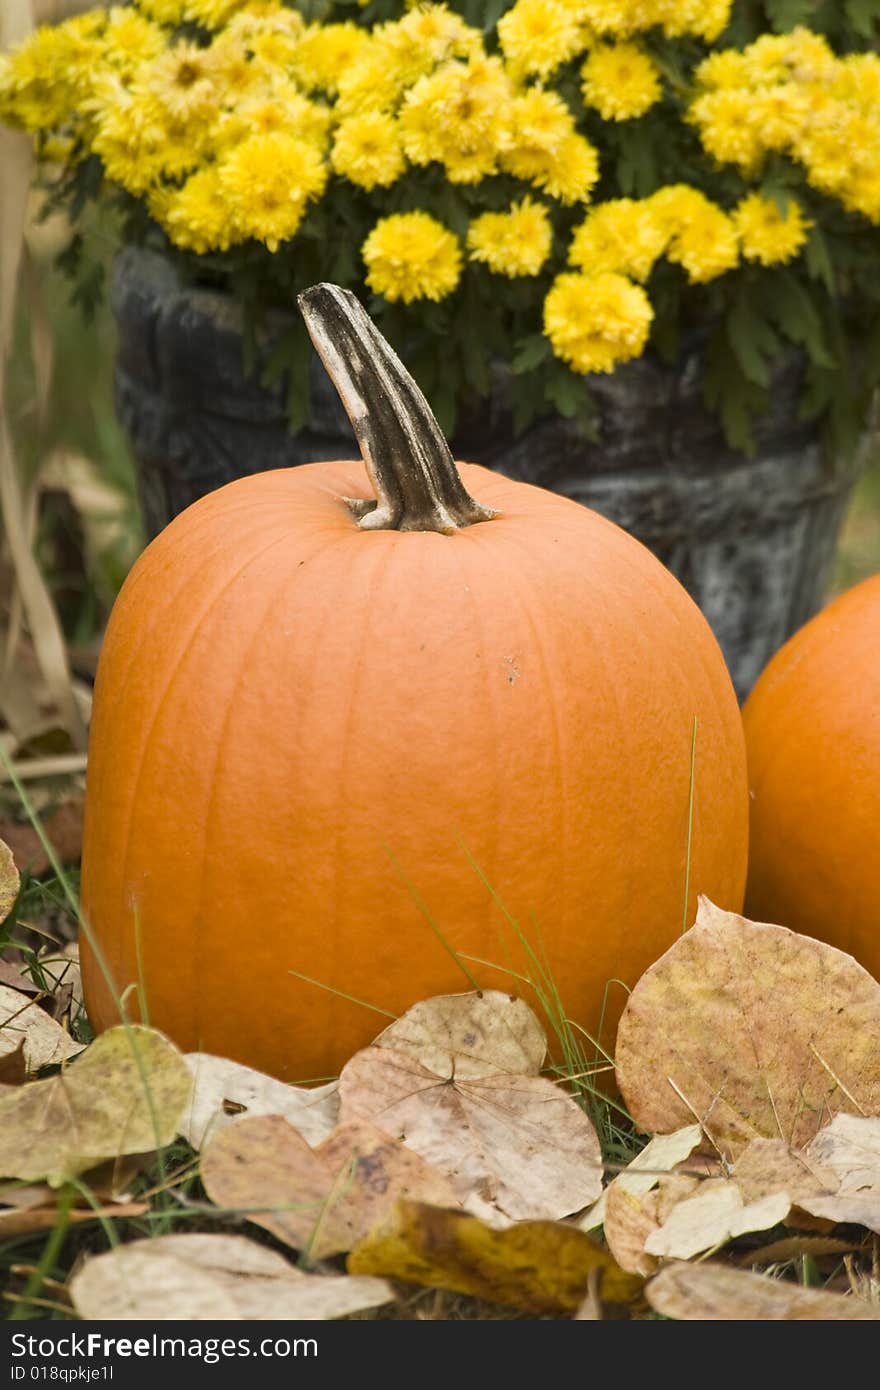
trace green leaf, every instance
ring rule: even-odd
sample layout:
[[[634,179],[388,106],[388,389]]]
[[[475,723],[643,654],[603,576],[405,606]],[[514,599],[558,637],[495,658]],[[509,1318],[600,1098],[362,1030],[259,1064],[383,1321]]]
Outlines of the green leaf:
[[[311,407],[310,396],[310,370],[312,349],[308,335],[301,321],[294,321],[289,329],[280,336],[262,362],[260,380],[263,385],[269,387],[286,377],[285,406],[289,428],[294,432],[303,428],[308,421]]]
[[[512,419],[514,435],[518,439],[538,415],[544,402],[543,372],[538,371],[525,375],[517,383],[512,395]]]
[[[755,298],[743,291],[736,298],[726,317],[726,326],[731,347],[743,373],[748,380],[762,387],[770,386],[771,372],[769,361],[779,350],[779,337],[758,309]]]
[[[448,440],[454,432],[457,415],[457,403],[455,385],[448,377],[441,377],[435,383],[428,397],[431,407],[439,425]]]
[[[877,20],[880,16],[880,4],[875,0],[845,0],[844,8],[849,23],[855,32],[864,38],[872,38]]]
[[[752,430],[752,419],[766,406],[767,398],[766,392],[746,377],[727,337],[720,329],[710,341],[707,352],[703,386],[703,394],[707,405],[719,415],[728,446],[751,457],[755,451],[755,442]]]
[[[514,356],[511,362],[511,370],[516,374],[521,374],[530,371],[548,358],[551,353],[551,346],[549,340],[542,334],[534,334],[519,340]]]
[[[788,32],[800,24],[809,22],[814,6],[813,0],[765,0],[765,7],[768,19],[774,30],[778,33]]]
[[[772,287],[768,286],[766,301],[767,310],[787,338],[805,348],[810,358],[815,364],[832,369],[837,365],[828,348],[820,315],[816,306],[808,293],[793,274],[778,267],[773,274]]]
[[[829,293],[834,294],[836,288],[834,270],[826,239],[818,225],[814,224],[810,232],[805,248],[804,257],[807,270],[812,278],[822,281]]]
[[[880,316],[878,316],[862,345],[862,352],[864,364],[864,374],[866,385],[870,388],[876,387],[880,382]]]
[[[553,405],[561,416],[576,421],[584,436],[593,440],[597,439],[596,409],[594,400],[585,377],[574,373],[559,363],[547,376],[544,392],[544,400]]]
[[[644,197],[649,195],[661,181],[658,175],[656,158],[648,126],[635,122],[623,128],[619,133],[619,150],[617,164],[617,178],[621,193],[627,196]]]

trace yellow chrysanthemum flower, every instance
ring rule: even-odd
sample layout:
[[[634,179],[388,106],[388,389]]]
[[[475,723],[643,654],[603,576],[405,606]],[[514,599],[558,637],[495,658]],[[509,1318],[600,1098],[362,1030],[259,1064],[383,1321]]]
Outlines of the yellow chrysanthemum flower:
[[[366,282],[371,289],[389,300],[409,303],[419,299],[442,300],[456,288],[461,275],[462,255],[458,239],[440,223],[424,212],[391,215],[379,221],[364,243],[362,253],[367,269]]]
[[[597,151],[584,137],[574,134],[566,138],[552,155],[547,156],[546,167],[532,176],[531,181],[544,192],[566,204],[587,201],[599,176],[599,164]]]
[[[389,58],[389,51],[374,34],[370,36],[354,62],[340,75],[337,86],[336,112],[343,117],[369,111],[389,111],[396,107],[407,84],[399,69]]]
[[[166,48],[167,36],[161,27],[129,7],[113,6],[108,12],[106,25],[101,36],[100,58],[96,53],[96,60],[123,73],[131,73],[140,62],[159,56]]]
[[[834,102],[820,118],[810,121],[794,140],[792,154],[805,166],[808,183],[833,197],[851,179],[853,170],[851,158],[854,149],[847,137],[851,117],[844,103]]]
[[[836,63],[830,86],[830,96],[851,104],[867,114],[880,110],[880,57],[875,53],[849,55]]]
[[[747,259],[770,265],[787,262],[796,256],[806,241],[810,224],[797,203],[790,199],[783,214],[775,201],[754,192],[743,198],[733,211],[733,222],[740,241],[741,254]]]
[[[813,107],[809,93],[790,84],[752,92],[751,96],[749,122],[762,151],[787,151],[808,123]]]
[[[824,83],[831,78],[838,62],[834,53],[824,36],[803,26],[799,26],[783,37],[785,41],[784,61],[793,80],[801,82]]]
[[[751,85],[756,87],[773,85],[787,80],[790,70],[787,62],[789,47],[786,35],[763,34],[743,50],[743,57]]]
[[[590,274],[613,270],[635,280],[645,280],[668,242],[668,231],[648,200],[640,201],[624,198],[606,201],[597,206],[574,233],[569,253],[569,263]]]
[[[697,196],[688,200],[679,199],[680,214],[666,250],[667,258],[683,267],[691,283],[706,283],[736,266],[739,259],[739,247],[736,229],[732,220],[725,212],[696,190],[690,190]],[[657,209],[663,223],[669,225],[670,203],[665,208],[658,194],[650,200]]]
[[[505,57],[518,72],[547,77],[561,65],[581,52],[586,44],[584,32],[574,12],[554,0],[517,0],[512,8],[497,22],[498,39]]]
[[[483,51],[482,32],[467,25],[461,17],[451,12],[445,4],[425,4],[414,7],[399,21],[378,26],[374,33],[375,43],[381,51],[383,61],[401,87],[411,85],[439,64],[452,58],[470,58],[479,56]]]
[[[871,164],[862,168],[852,175],[840,195],[844,207],[849,211],[859,213],[875,224],[880,223],[880,168],[876,160]]]
[[[733,89],[749,87],[751,72],[747,59],[740,50],[725,49],[711,54],[694,69],[694,78],[700,85],[708,89]]]
[[[246,42],[255,62],[268,72],[288,80],[299,60],[299,39],[295,34],[273,28],[268,28],[252,35]],[[308,87],[315,87],[321,85],[313,81]]]
[[[581,19],[599,34],[622,39],[659,25],[668,37],[694,35],[713,43],[729,22],[733,0],[578,0],[575,7]]]
[[[365,30],[350,22],[309,26],[298,41],[294,62],[296,77],[307,91],[317,89],[332,95],[336,93],[341,76],[354,63],[369,41]]]
[[[653,318],[653,310],[644,290],[621,275],[606,272],[595,276],[573,273],[561,274],[553,283],[544,304],[544,331],[551,343],[554,353],[578,373],[612,372],[619,363],[641,355],[646,344]]]
[[[205,64],[223,99],[224,105],[234,105],[247,95],[267,92],[274,74],[270,73],[258,62],[253,61],[244,40],[223,30],[203,51]]]
[[[651,27],[658,22],[659,16],[656,0],[582,0],[578,7],[581,19],[598,34],[621,38]]]
[[[761,138],[751,119],[754,94],[750,89],[724,89],[708,92],[697,98],[690,107],[689,118],[697,124],[702,145],[719,163],[734,163],[745,171],[752,171],[759,161],[763,150]]]
[[[556,158],[564,142],[576,133],[574,119],[569,107],[558,93],[532,86],[523,93],[514,97],[509,106],[511,125],[510,147],[502,153],[501,166],[516,177],[529,180],[543,176],[548,168],[548,161]]]
[[[185,0],[185,18],[197,23],[208,29],[217,31],[222,29],[236,13],[243,8],[245,0]]]
[[[211,119],[219,110],[219,95],[206,49],[189,42],[179,42],[154,59],[139,68],[133,90],[154,100],[171,120],[186,123]]]
[[[185,129],[176,130],[160,119],[155,107],[138,101],[120,85],[112,98],[105,99],[96,117],[97,127],[92,143],[92,151],[101,157],[107,177],[136,196],[144,194],[162,178],[180,178],[195,169],[202,154],[198,146]]]
[[[252,136],[230,150],[219,162],[218,173],[223,195],[232,209],[237,233],[243,239],[252,238],[263,242],[274,253],[282,241],[290,239],[298,228],[309,202],[323,192],[327,176],[327,167],[311,144],[282,132]]]
[[[254,89],[243,96],[218,120],[214,132],[215,143],[219,150],[238,143],[252,135],[280,132],[312,144],[319,153],[325,152],[332,117],[329,108],[304,96],[291,81],[280,80],[273,85]]]
[[[226,24],[223,33],[228,36],[248,43],[256,37],[270,33],[281,34],[294,39],[299,38],[305,31],[305,21],[297,11],[283,4],[281,0],[249,0],[242,8],[238,8]]]
[[[52,27],[40,27],[4,58],[2,81],[0,88],[0,116],[34,133],[65,124],[90,86],[92,68],[100,52],[93,33],[74,21]]]
[[[389,187],[403,173],[406,166],[397,125],[393,117],[380,112],[369,112],[350,117],[337,126],[331,158],[335,172],[346,177],[352,182],[368,190],[377,187]]]
[[[537,275],[543,267],[550,253],[552,242],[552,229],[547,209],[544,205],[525,198],[505,213],[486,213],[472,221],[468,230],[467,243],[470,259],[484,263],[493,272],[510,278]]]
[[[437,160],[443,165],[451,182],[474,183],[496,171],[498,157],[510,144],[511,85],[498,60],[481,57],[466,63],[454,62],[443,65],[429,76],[420,79],[407,94],[399,116],[399,126],[404,152],[412,163],[423,166]]]
[[[193,173],[179,189],[163,189],[158,198],[151,199],[151,212],[175,245],[202,254],[217,251],[226,251],[238,238],[238,230],[234,216],[227,202],[217,166],[209,165]]]
[[[690,34],[713,43],[729,23],[733,0],[657,0],[655,22],[660,24],[668,37],[675,38]]]
[[[582,66],[582,91],[586,104],[595,108],[605,120],[619,121],[631,119],[642,115],[662,97],[662,87],[659,70],[649,57],[633,43],[597,44]]]
[[[702,211],[709,201],[701,191],[689,185],[679,183],[664,186],[644,201],[650,207],[653,218],[663,230],[667,239],[671,238],[679,229]]]
[[[138,9],[150,19],[161,25],[175,27],[181,24],[186,16],[187,0],[138,0]]]
[[[834,101],[821,119],[806,130],[795,146],[795,155],[805,166],[808,182],[813,186],[838,199],[847,210],[862,213],[873,221],[877,220],[877,187],[880,164],[880,112],[867,114],[860,109]]]

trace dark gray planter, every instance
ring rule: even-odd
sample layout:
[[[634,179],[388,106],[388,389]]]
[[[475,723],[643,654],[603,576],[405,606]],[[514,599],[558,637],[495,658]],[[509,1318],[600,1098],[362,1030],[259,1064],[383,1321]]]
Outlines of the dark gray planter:
[[[699,356],[694,353],[675,370],[644,357],[589,383],[599,405],[600,443],[588,442],[574,423],[555,417],[538,422],[515,440],[505,402],[504,384],[474,419],[464,421],[452,441],[454,456],[563,493],[603,513],[639,538],[672,570],[700,605],[721,644],[740,698],[744,698],[773,652],[820,607],[848,495],[858,470],[830,467],[812,428],[796,420],[796,400],[800,366],[796,357],[784,362],[776,378],[772,411],[759,423],[757,455],[751,460],[728,449],[716,419],[701,404]],[[214,290],[182,287],[168,261],[154,252],[127,247],[113,266],[112,303],[120,335],[115,381],[117,408],[136,460],[145,526],[151,536],[199,496],[245,474],[322,459],[358,456],[347,419],[317,357],[313,361],[309,425],[294,436],[287,429],[282,388],[268,390],[243,373],[239,320],[231,301]]]

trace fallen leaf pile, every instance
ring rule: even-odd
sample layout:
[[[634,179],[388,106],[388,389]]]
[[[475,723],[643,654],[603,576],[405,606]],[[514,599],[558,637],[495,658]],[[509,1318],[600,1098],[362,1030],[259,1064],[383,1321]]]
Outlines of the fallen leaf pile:
[[[294,1087],[219,1056],[180,1053],[161,1033],[141,1025],[113,1028],[85,1047],[75,1038],[81,993],[74,949],[45,953],[29,968],[5,962],[0,990],[0,1240],[49,1230],[57,1223],[138,1221],[159,1191],[175,1212],[224,1233],[141,1235],[79,1259],[57,1296],[70,1314],[86,1319],[326,1319],[361,1314],[407,1298],[414,1286],[479,1300],[516,1316],[588,1319],[656,1315],[681,1319],[880,1319],[876,1240],[880,1233],[880,986],[847,955],[789,931],[722,912],[703,900],[696,924],[640,979],[619,1024],[616,1082],[644,1146],[626,1166],[603,1159],[597,1132],[572,1090],[547,1076],[547,1040],[536,1016],[522,1001],[494,991],[440,997],[417,1004],[346,1064],[337,1082],[312,1088]],[[143,1174],[179,1138],[188,1185],[166,1166],[152,1189]],[[17,877],[0,854],[0,911],[15,900]],[[275,1250],[253,1238],[257,1227],[276,1238]]]

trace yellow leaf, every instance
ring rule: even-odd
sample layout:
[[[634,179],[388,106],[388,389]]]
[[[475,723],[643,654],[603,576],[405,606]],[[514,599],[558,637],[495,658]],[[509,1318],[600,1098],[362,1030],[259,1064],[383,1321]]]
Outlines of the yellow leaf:
[[[697,1119],[717,1147],[731,1157],[755,1137],[777,1138],[794,1148],[802,1147],[838,1111],[872,1116],[880,1113],[880,985],[848,954],[777,925],[756,923],[717,908],[703,898],[695,925],[643,975],[629,999],[619,1025],[615,1058],[618,1083],[637,1126],[652,1133],[669,1132]]]
[[[181,1054],[159,1032],[140,1026],[109,1029],[55,1077],[20,1086],[0,1098],[0,1174],[7,1177],[60,1181],[87,1170],[104,1159],[130,1153],[151,1152],[171,1142],[190,1093],[191,1077]]]
[[[382,1275],[389,1278],[470,1295],[536,1313],[573,1314],[581,1306],[592,1279],[597,1280],[597,1296],[604,1302],[630,1304],[639,1298],[644,1281],[622,1271],[609,1254],[576,1227],[557,1222],[528,1220],[499,1231],[468,1213],[403,1200],[352,1249],[346,1266],[351,1273]]]

